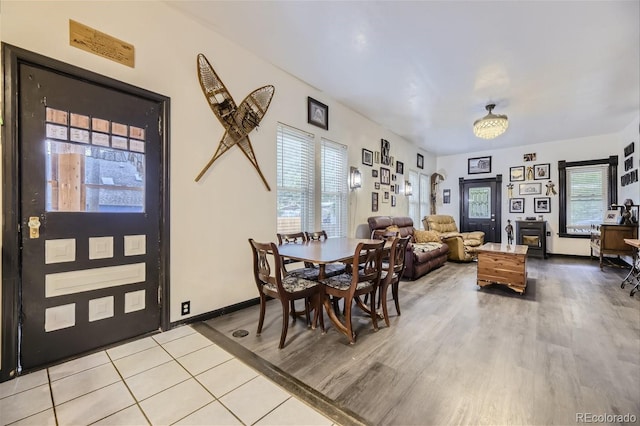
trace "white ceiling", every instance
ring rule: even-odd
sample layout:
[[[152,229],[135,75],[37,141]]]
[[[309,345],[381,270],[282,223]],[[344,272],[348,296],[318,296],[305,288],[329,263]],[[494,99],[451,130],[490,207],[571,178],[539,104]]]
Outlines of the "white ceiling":
[[[327,94],[309,94],[330,106],[332,98],[437,156],[618,132],[638,118],[640,107],[640,1],[258,1],[183,1],[167,2],[269,62]],[[497,103],[494,113],[508,115],[510,126],[505,134],[491,141],[476,138],[472,132],[472,121],[485,115],[486,103]],[[330,123],[340,118],[330,116]]]

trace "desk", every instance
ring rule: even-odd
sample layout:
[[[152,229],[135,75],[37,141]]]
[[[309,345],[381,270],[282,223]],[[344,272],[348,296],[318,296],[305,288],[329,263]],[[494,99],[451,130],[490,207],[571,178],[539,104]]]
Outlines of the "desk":
[[[622,282],[621,288],[624,288],[626,283],[633,285],[633,288],[631,289],[630,296],[633,296],[640,288],[640,239],[629,239],[625,238],[624,241],[627,245],[631,246],[634,252],[633,255],[633,259],[631,269],[629,273]]]
[[[600,224],[598,229],[591,232],[590,244],[591,256],[597,255],[599,258],[599,264],[601,271],[604,266],[614,266],[621,267],[617,264],[603,261],[607,258],[603,255],[617,255],[619,259],[621,255],[633,256],[633,248],[623,242],[626,239],[638,239],[638,225]]]
[[[477,273],[477,285],[481,287],[491,284],[503,284],[521,294],[525,291],[527,278],[526,265],[528,246],[524,245],[512,245],[493,243],[487,243],[477,249],[478,254]]]

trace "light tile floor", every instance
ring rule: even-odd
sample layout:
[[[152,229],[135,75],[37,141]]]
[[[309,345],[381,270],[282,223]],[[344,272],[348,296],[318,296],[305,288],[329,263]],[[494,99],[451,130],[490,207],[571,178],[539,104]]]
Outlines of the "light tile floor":
[[[332,421],[253,370],[189,326],[182,326],[166,332],[132,342],[26,375],[0,384],[0,425],[6,425],[208,425],[333,425]]]

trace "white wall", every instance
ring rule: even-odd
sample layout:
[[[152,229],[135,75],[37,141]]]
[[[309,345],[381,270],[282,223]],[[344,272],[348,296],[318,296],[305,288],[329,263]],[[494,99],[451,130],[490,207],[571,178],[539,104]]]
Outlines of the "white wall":
[[[577,161],[607,158],[611,155],[619,155],[618,175],[624,173],[623,163],[624,159],[623,148],[631,142],[638,140],[638,122],[636,121],[619,133],[567,140],[561,140],[547,143],[533,144],[507,149],[482,151],[466,154],[437,157],[437,169],[446,171],[447,179],[440,186],[439,190],[451,188],[451,204],[437,206],[438,213],[452,215],[459,224],[459,201],[458,178],[463,177],[467,179],[491,177],[502,173],[502,240],[506,241],[505,227],[509,218],[513,222],[517,217],[536,216],[540,213],[534,213],[533,197],[545,197],[547,181],[541,180],[543,193],[539,195],[525,195],[525,214],[509,213],[507,191],[507,184],[509,184],[509,167],[526,166],[544,163],[551,163],[550,178],[557,188],[558,180],[558,160]],[[547,222],[547,228],[551,235],[547,240],[547,248],[550,253],[578,255],[589,255],[589,241],[584,239],[560,238],[558,234],[559,230],[558,209],[559,203],[557,195],[551,197],[551,213],[542,215]],[[492,156],[492,174],[467,174],[467,158]],[[633,199],[635,203],[640,203],[640,183],[635,183],[622,188],[618,177],[618,200]],[[532,162],[523,162],[524,153],[536,153],[536,160]],[[521,197],[518,193],[518,182],[514,182],[514,197]],[[636,158],[634,163],[637,168],[638,162]],[[479,139],[478,144],[484,143]]]
[[[391,142],[391,155],[405,164],[405,171],[415,167],[417,149],[406,141],[227,40],[160,2],[33,2],[1,1],[1,41],[171,97],[171,238],[171,321],[181,320],[180,302],[191,300],[191,317],[256,297],[248,238],[264,241],[275,240],[276,224],[276,124],[281,122],[329,139],[349,146],[349,163],[360,168],[364,176],[363,188],[351,194],[350,235],[371,215],[371,193],[373,186],[370,167],[361,165],[361,148],[379,152],[381,137]],[[257,173],[239,149],[232,149],[219,159],[198,184],[194,178],[212,155],[224,130],[208,107],[197,80],[196,54],[204,53],[237,102],[259,86],[272,83],[275,87],[274,99],[258,130],[250,135],[259,164],[273,191],[267,192]],[[133,69],[69,46],[68,35],[69,18],[135,45],[135,65]],[[307,96],[312,96],[329,106],[329,132],[307,124]],[[409,207],[404,196],[398,196],[397,208],[381,202],[378,214],[406,215]],[[435,164],[435,157],[423,152],[426,168]]]

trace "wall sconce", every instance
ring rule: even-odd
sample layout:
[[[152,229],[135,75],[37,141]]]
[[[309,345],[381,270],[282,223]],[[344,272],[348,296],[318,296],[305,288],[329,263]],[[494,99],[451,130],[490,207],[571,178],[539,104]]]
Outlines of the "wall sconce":
[[[355,167],[351,167],[350,169],[349,184],[350,189],[353,190],[359,188],[361,188],[362,184],[362,176],[360,171]]]
[[[410,182],[409,181],[405,181],[405,185],[404,192],[405,196],[411,196],[412,194],[412,186]]]

